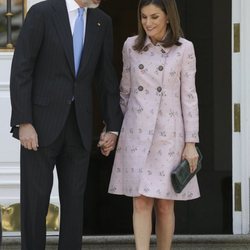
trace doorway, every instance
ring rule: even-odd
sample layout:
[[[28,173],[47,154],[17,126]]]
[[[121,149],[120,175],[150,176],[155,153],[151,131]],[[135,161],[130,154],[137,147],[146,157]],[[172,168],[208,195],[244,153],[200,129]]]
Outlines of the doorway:
[[[198,177],[202,197],[194,201],[182,202],[176,202],[175,210],[176,214],[176,234],[225,234],[232,233],[232,146],[231,81],[231,1],[225,0],[218,1],[214,0],[176,0],[180,14],[185,37],[194,42],[197,60],[197,68],[196,83],[199,100],[200,126],[200,147],[203,153],[203,167]],[[130,198],[106,194],[112,167],[114,153],[108,158],[103,157],[95,147],[101,128],[98,117],[98,111],[96,111],[95,125],[96,127],[89,173],[85,204],[84,234],[132,234],[132,202]],[[122,66],[122,60],[121,53],[123,44],[127,37],[135,35],[137,31],[137,8],[138,0],[119,1],[115,0],[107,0],[102,3],[101,8],[112,17],[114,30],[114,62],[119,77],[121,76]]]

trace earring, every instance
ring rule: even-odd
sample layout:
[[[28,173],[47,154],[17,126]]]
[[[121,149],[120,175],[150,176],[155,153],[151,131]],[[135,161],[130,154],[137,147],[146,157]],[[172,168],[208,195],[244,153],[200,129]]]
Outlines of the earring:
[[[167,20],[167,25],[169,22],[169,20]]]

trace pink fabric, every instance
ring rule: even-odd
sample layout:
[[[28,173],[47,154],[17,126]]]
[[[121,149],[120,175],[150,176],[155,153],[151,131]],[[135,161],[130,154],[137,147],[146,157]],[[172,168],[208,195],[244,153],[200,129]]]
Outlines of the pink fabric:
[[[174,46],[166,49],[159,44],[153,45],[147,38],[143,52],[139,53],[132,49],[136,37],[131,37],[126,40],[123,49],[123,73],[120,87],[121,107],[124,114],[124,119],[117,147],[109,188],[109,193],[118,194],[122,194],[134,197],[142,195],[155,198],[179,200],[187,200],[194,199],[200,196],[196,175],[180,194],[176,194],[171,186],[170,175],[171,171],[177,166],[180,161],[185,142],[199,142],[198,131],[199,127],[198,114],[198,102],[195,84],[196,61],[193,44],[184,38],[180,38],[181,46]]]

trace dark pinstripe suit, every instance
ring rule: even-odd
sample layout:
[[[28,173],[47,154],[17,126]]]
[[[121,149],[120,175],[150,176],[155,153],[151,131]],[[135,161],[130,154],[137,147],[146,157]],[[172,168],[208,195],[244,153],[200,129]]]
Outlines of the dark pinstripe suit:
[[[74,74],[74,70],[72,38],[65,1],[61,0],[49,0],[33,5],[28,13],[17,43],[12,64],[10,87],[11,94],[12,112],[11,123],[13,135],[18,138],[18,130],[15,126],[24,123],[32,123],[38,135],[39,147],[38,152],[21,149],[21,194],[22,250],[37,250],[44,249],[45,241],[45,220],[53,178],[52,172],[55,164],[57,168],[59,183],[59,191],[61,206],[61,221],[59,249],[71,250],[80,249],[82,229],[83,194],[85,189],[89,152],[91,147],[92,121],[92,82],[95,81],[102,109],[102,116],[107,125],[107,129],[113,131],[119,131],[122,117],[119,105],[119,97],[117,81],[112,63],[112,51],[113,47],[111,18],[98,9],[89,9],[88,13],[84,47],[82,58],[77,78]],[[74,96],[75,102],[71,103]]]

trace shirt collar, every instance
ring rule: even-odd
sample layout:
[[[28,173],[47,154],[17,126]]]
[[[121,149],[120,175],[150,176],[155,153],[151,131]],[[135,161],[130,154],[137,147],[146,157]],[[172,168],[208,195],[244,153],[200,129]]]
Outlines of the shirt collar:
[[[79,8],[80,8],[78,4],[73,0],[66,0],[67,11],[70,12],[77,10]],[[86,13],[87,10],[87,7],[84,8]]]

